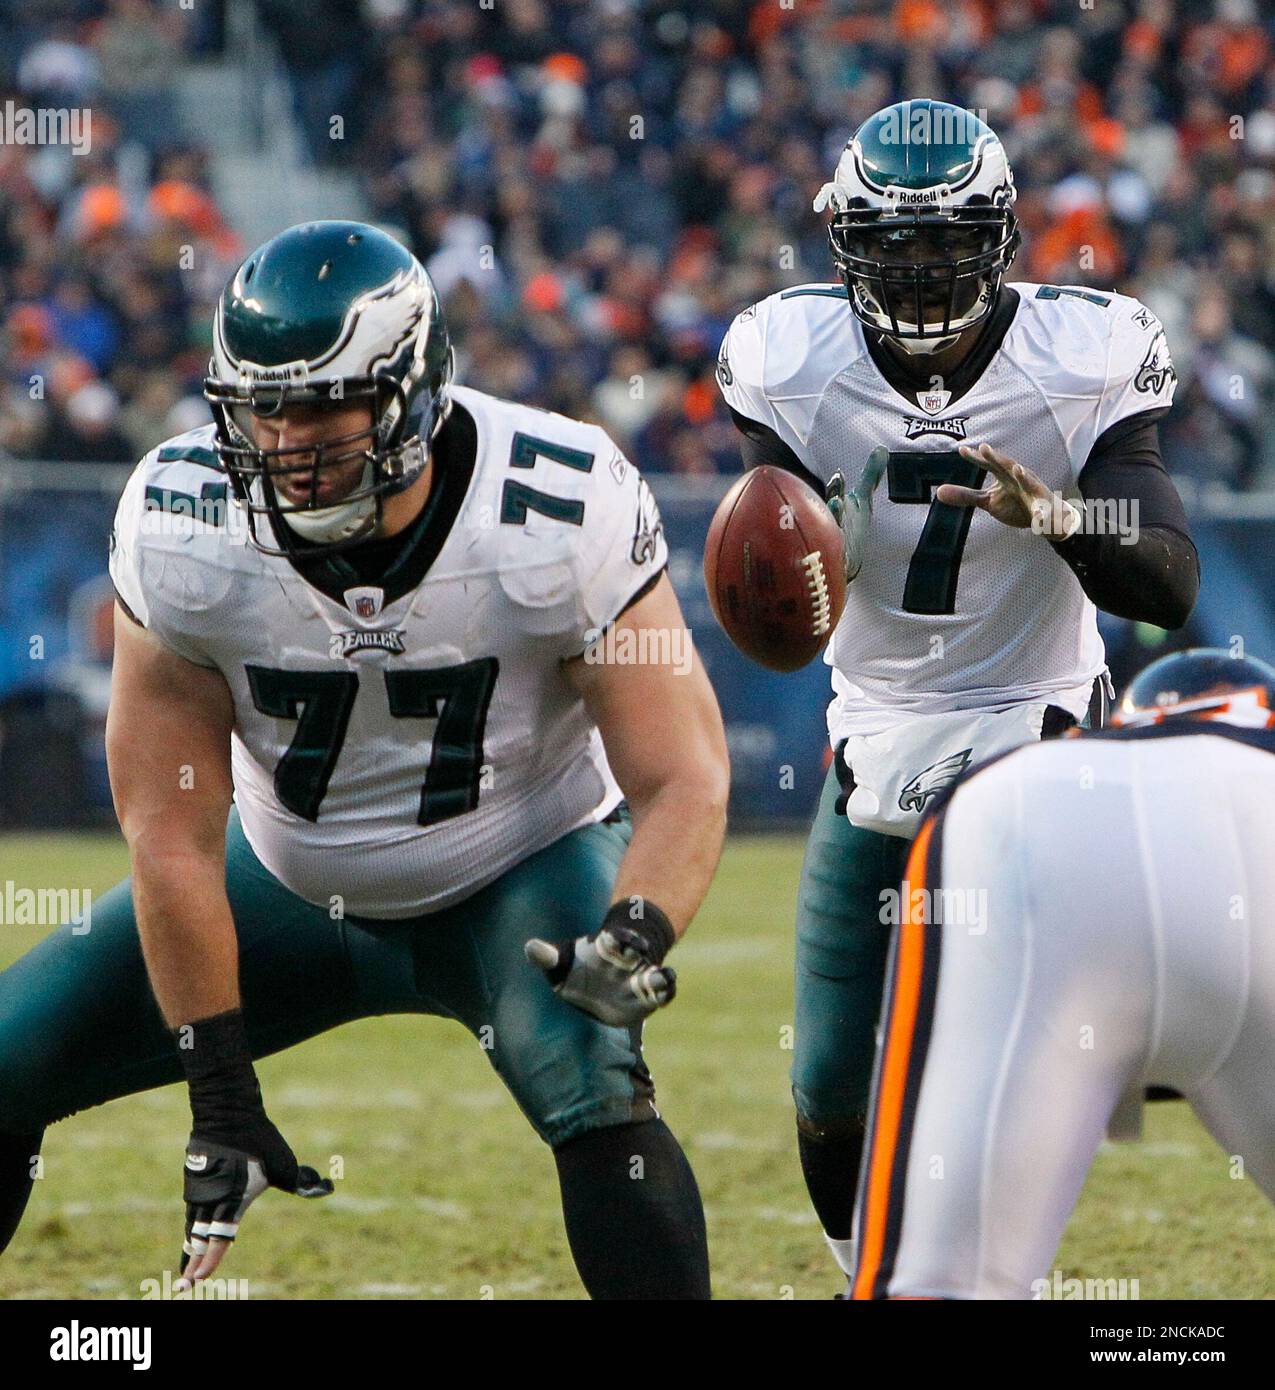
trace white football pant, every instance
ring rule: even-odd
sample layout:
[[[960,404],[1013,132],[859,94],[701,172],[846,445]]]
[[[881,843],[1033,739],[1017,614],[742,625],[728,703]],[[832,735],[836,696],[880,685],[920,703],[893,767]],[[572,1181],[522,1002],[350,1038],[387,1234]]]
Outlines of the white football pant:
[[[921,831],[913,847],[892,956],[856,1220],[858,1257],[853,1296],[983,1299],[1033,1297],[1033,1282],[1048,1277],[1057,1245],[1114,1110],[1149,1084],[1181,1091],[1224,1150],[1218,1156],[1275,1198],[1275,756],[1229,738],[1201,733],[1172,737],[1120,739],[1067,738],[1019,749],[971,776]],[[1111,1269],[1103,1277],[1137,1276],[1137,1270]]]

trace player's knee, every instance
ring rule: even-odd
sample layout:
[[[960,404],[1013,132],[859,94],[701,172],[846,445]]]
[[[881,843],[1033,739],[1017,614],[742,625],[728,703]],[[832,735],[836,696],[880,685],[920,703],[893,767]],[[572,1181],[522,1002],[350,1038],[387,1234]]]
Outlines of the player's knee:
[[[815,1140],[830,1140],[861,1135],[865,1124],[868,1100],[867,1087],[825,1086],[808,1088],[794,1083],[792,1090],[798,1130],[804,1135]]]
[[[505,1079],[540,1135],[554,1148],[589,1131],[655,1119],[654,1086],[636,1038],[631,1036],[629,1047],[621,1045],[622,1033],[598,1025],[588,1046],[548,1051],[529,1073],[520,1065]]]
[[[49,1112],[51,1096],[48,1084],[32,1067],[24,1062],[21,1052],[8,1045],[0,1037],[0,1134],[25,1134],[40,1131],[54,1118]]]
[[[841,1045],[798,1049],[792,1072],[792,1092],[798,1116],[812,1126],[836,1126],[862,1120],[866,1114],[870,1095],[872,1054],[869,1050],[861,1059]],[[820,1036],[825,1044],[830,1038],[825,1034]]]
[[[639,1052],[622,1055],[612,1047],[603,1052],[540,1057],[538,1065],[528,1068],[522,1065],[525,1053],[509,1068],[495,1058],[498,1072],[541,1138],[553,1149],[591,1131],[656,1118],[653,1083]]]
[[[0,1133],[25,1134],[40,1131],[67,1111],[57,1109],[70,1079],[64,1050],[59,1045],[47,1007],[29,991],[14,988],[17,977],[11,975],[0,989]]]

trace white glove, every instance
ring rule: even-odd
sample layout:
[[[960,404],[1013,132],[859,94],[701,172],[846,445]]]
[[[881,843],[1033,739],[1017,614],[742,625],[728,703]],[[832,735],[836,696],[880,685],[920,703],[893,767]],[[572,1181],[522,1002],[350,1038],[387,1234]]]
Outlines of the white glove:
[[[625,926],[606,926],[592,935],[555,943],[533,938],[526,943],[525,952],[529,961],[544,971],[550,984],[564,999],[608,1025],[631,1026],[671,1001],[676,992],[676,972],[651,956],[649,944],[639,930]]]
[[[847,492],[844,475],[839,469],[827,485],[825,496],[828,505],[842,530],[846,582],[852,582],[862,569],[863,557],[872,511],[872,496],[888,465],[889,451],[882,446],[871,451],[866,465],[856,485]]]

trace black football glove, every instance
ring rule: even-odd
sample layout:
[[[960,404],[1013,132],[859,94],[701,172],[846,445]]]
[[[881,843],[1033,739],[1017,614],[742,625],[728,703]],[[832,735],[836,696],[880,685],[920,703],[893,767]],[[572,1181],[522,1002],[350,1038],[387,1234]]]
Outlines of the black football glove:
[[[555,943],[532,937],[524,947],[529,961],[542,969],[553,988],[564,999],[610,1026],[632,1026],[672,1000],[676,992],[676,972],[662,963],[676,936],[665,914],[651,903],[643,903],[641,918],[631,919],[627,901],[612,905],[597,933]]]
[[[186,1226],[180,1270],[188,1282],[204,1278],[212,1273],[237,1235],[239,1224],[251,1203],[270,1186],[305,1197],[330,1195],[334,1185],[309,1166],[299,1165],[292,1149],[266,1114],[247,1046],[241,1012],[235,1010],[189,1025],[188,1046],[179,1048],[189,1079],[193,1129],[186,1150],[184,1173]]]

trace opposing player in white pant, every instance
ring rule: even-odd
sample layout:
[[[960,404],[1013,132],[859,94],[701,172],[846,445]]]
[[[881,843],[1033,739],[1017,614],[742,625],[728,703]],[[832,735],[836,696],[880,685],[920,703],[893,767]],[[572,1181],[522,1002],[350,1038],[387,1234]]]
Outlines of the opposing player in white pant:
[[[1275,1201],[1275,740],[1275,669],[1257,661],[1201,649],[1161,659],[1134,680],[1112,729],[1020,748],[975,770],[922,826],[909,858],[894,946],[856,1214],[857,1260],[851,1298],[1030,1298],[1032,1282],[1045,1276],[1103,1134],[1121,1102],[1155,1085],[1181,1091],[1223,1149]]]

